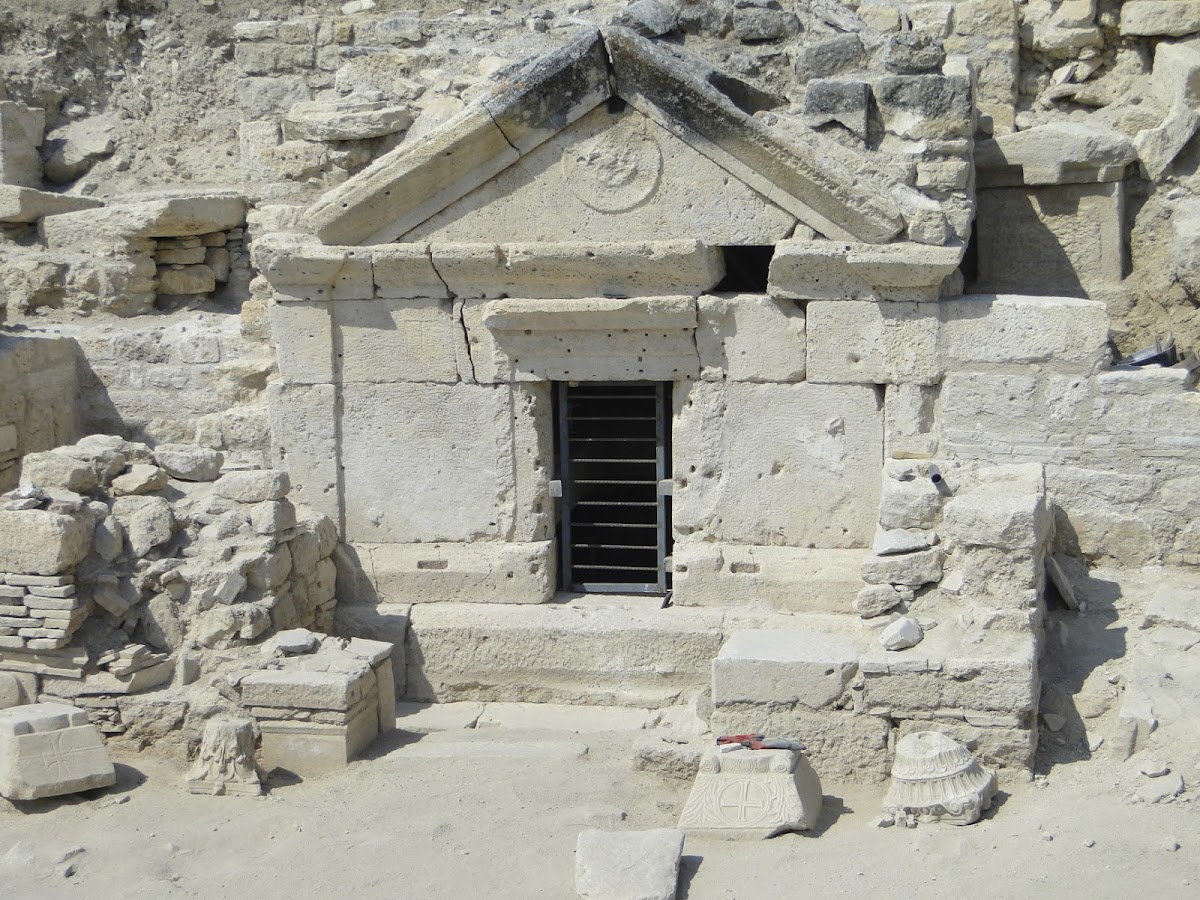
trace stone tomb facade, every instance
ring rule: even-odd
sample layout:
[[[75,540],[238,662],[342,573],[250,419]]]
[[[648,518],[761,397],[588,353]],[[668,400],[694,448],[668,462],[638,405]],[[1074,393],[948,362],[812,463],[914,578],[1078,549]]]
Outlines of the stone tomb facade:
[[[1152,558],[1175,559],[1197,551],[1185,516],[1140,520],[1132,506],[1099,513],[1090,492],[1113,473],[1152,492],[1199,472],[1186,451],[1137,438],[1147,409],[1176,423],[1197,422],[1195,394],[1181,377],[1110,372],[1105,306],[1087,298],[959,294],[963,245],[938,199],[894,178],[878,157],[807,130],[771,128],[728,75],[618,28],[582,32],[558,50],[506,71],[455,119],[386,155],[310,207],[304,233],[267,233],[253,241],[256,266],[273,287],[272,326],[281,377],[269,390],[273,451],[299,498],[339,523],[338,611],[346,633],[408,644],[400,688],[413,700],[520,700],[665,705],[712,690],[715,728],[802,736],[821,776],[883,775],[895,737],[938,721],[996,765],[1030,765],[1036,733],[1037,657],[1046,553],[1055,532],[1082,555],[1103,555],[1135,532]],[[889,608],[906,602],[942,624],[916,648],[893,654],[875,640]],[[727,640],[726,666],[771,670],[781,695],[733,691],[714,660]],[[578,590],[670,594],[674,606],[553,602]],[[971,80],[949,64],[941,87],[971,97]],[[877,532],[907,529],[904,546],[878,549]],[[949,133],[972,133],[972,103],[960,122],[938,119]],[[738,638],[745,631],[780,631],[778,641]],[[954,508],[930,482],[944,472]],[[612,516],[586,518],[585,501]],[[831,659],[839,684],[824,690]]]

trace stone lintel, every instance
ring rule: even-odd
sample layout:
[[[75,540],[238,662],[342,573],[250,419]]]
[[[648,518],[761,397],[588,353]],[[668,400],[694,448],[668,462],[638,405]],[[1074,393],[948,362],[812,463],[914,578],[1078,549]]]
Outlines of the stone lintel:
[[[659,297],[651,299],[614,299],[602,298],[567,300],[498,299],[487,302],[483,315],[483,325],[494,331],[525,331],[558,332],[564,330],[593,331],[611,329],[695,330],[697,319],[696,302],[690,297]]]
[[[768,291],[772,296],[808,300],[887,300],[907,302],[923,302],[938,300],[942,283],[960,264],[966,247],[960,243],[940,247],[906,242],[886,245],[853,244],[831,241],[786,241],[778,244],[770,268]]]
[[[103,206],[101,201],[91,198],[57,194],[20,186],[0,184],[0,223],[32,223],[44,217],[90,209]]]

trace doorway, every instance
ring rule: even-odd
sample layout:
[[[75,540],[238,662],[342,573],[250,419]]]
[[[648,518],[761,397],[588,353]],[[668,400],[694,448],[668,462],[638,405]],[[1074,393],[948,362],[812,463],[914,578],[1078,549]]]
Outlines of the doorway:
[[[665,595],[670,587],[668,560],[670,553],[670,382],[555,382],[555,444],[561,493],[558,536],[561,589],[575,592]]]

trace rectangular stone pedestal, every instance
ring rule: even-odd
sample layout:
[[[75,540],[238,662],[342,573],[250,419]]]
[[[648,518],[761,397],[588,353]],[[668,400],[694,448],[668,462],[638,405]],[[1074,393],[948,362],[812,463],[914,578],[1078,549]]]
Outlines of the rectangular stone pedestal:
[[[714,749],[704,756],[694,785],[680,818],[680,827],[688,832],[730,838],[763,838],[786,832],[808,830],[815,825],[822,803],[821,785],[815,772],[801,752],[789,750],[760,750],[740,749],[729,752]]]
[[[45,703],[20,706],[0,711],[0,795],[12,800],[32,800],[110,786],[116,782],[115,770],[99,733],[89,722],[85,711],[64,704]]]
[[[313,777],[343,768],[379,735],[379,721],[377,709],[369,706],[346,725],[331,725],[294,721],[260,721],[262,766],[267,772],[278,767],[302,777]]]

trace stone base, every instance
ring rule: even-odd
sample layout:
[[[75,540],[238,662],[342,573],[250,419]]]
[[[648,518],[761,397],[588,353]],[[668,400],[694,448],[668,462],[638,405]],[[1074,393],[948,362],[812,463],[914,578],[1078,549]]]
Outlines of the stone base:
[[[99,733],[89,722],[85,711],[63,704],[31,704],[0,711],[0,795],[12,800],[33,800],[110,786],[116,782],[115,770]]]
[[[815,825],[822,806],[821,783],[802,752],[789,750],[760,750],[740,749],[726,752],[716,749],[707,753],[700,763],[700,770],[680,818],[680,827],[688,832],[730,838],[764,838],[787,832],[808,830]]]
[[[368,708],[346,725],[327,725],[294,721],[260,721],[262,767],[268,771],[279,768],[307,778],[322,775],[343,768],[376,739],[379,732],[379,718],[376,708]]]

